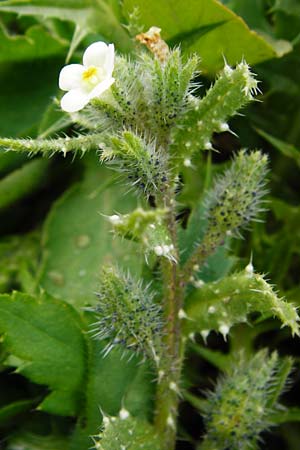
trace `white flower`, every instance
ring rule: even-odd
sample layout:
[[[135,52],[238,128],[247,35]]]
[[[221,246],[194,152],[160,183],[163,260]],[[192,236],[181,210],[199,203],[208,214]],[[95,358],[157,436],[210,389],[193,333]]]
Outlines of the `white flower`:
[[[71,64],[64,67],[61,71],[59,77],[59,86],[61,90],[68,91],[61,99],[61,106],[63,110],[71,113],[81,110],[92,98],[100,96],[105,91],[113,84],[114,80],[112,76],[114,65],[114,44],[108,45],[100,41],[92,44],[85,50],[83,57],[83,65],[79,64]]]

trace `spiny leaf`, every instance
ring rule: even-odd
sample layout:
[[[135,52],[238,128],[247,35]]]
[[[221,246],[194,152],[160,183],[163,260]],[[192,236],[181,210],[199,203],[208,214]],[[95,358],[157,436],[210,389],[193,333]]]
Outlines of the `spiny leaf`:
[[[211,330],[218,331],[225,337],[233,325],[247,321],[247,315],[253,312],[258,312],[265,316],[272,316],[277,318],[282,322],[282,326],[288,326],[291,330],[293,334],[299,335],[299,319],[295,307],[291,304],[278,297],[270,284],[261,275],[254,273],[251,264],[244,271],[228,276],[221,280],[213,283],[204,284],[193,292],[187,300],[187,304],[185,309],[187,316],[192,320],[186,320],[184,330],[187,335],[196,332],[200,332],[205,339]]]

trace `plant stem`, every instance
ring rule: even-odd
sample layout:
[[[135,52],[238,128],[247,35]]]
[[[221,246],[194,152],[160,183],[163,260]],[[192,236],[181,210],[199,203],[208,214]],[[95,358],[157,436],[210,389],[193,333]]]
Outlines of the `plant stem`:
[[[182,356],[183,350],[182,343],[180,318],[178,314],[183,302],[183,291],[180,281],[181,279],[179,266],[175,262],[164,259],[161,264],[161,268],[164,291],[164,296],[163,309],[165,318],[164,351],[160,363],[159,376],[156,399],[155,426],[162,439],[162,448],[166,450],[174,450],[176,441],[176,421],[178,412],[179,398],[178,396],[182,365]],[[163,198],[163,205],[168,208],[169,212],[166,223],[178,258],[176,214],[174,204],[174,194],[168,189]]]

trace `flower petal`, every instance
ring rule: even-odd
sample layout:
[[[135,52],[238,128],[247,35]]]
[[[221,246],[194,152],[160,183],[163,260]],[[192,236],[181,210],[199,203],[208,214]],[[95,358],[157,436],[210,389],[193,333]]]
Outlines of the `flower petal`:
[[[108,45],[105,43],[100,41],[92,44],[85,50],[83,57],[83,62],[84,66],[88,67],[91,66],[102,67],[104,66],[106,62],[108,49]]]
[[[114,83],[115,79],[112,77],[106,79],[100,83],[90,92],[88,96],[90,100],[91,99],[100,96],[102,93],[109,89],[110,86]]]
[[[105,65],[106,71],[108,77],[111,77],[114,67],[114,44],[109,44],[108,46],[108,50],[107,52]]]
[[[78,111],[84,108],[84,107],[89,101],[89,97],[85,92],[80,89],[72,89],[62,97],[61,102],[61,108],[65,111],[70,113]]]
[[[79,64],[71,64],[62,68],[62,69],[59,76],[59,88],[63,90],[68,91],[79,87],[82,77],[82,73],[83,73],[85,69],[83,65]]]

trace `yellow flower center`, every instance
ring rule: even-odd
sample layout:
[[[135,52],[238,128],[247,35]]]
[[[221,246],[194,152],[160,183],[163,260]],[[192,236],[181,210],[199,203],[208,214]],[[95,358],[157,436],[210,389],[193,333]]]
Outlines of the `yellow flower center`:
[[[97,68],[93,66],[89,66],[82,74],[82,77],[83,81],[92,82],[97,80],[94,79],[97,79]]]

